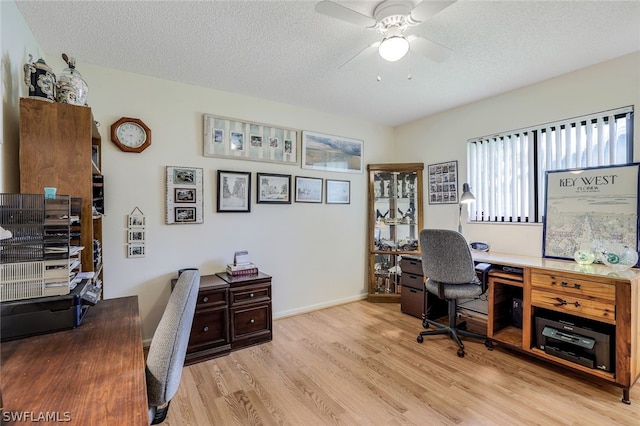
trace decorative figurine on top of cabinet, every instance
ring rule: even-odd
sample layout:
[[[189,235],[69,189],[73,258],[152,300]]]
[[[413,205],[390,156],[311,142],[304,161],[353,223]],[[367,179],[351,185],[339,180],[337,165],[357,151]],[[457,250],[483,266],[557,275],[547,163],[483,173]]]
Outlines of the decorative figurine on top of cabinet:
[[[29,94],[29,98],[39,99],[51,102],[55,102],[56,77],[52,70],[45,62],[42,58],[38,59],[35,63],[33,61],[33,56],[29,53],[29,62],[23,65],[25,82],[28,87]]]
[[[69,67],[63,70],[58,79],[58,85],[57,102],[66,103],[75,105],[86,106],[86,103],[88,91],[88,85],[82,77],[80,73],[75,69],[75,59],[70,57],[63,53],[62,57]]]

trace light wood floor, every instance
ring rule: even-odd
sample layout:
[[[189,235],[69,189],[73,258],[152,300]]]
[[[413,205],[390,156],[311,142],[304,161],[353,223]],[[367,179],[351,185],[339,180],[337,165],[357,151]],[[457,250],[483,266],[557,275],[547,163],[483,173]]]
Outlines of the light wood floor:
[[[622,390],[612,385],[592,382],[587,379],[564,373],[559,369],[526,356],[498,348],[489,352],[481,342],[465,340],[466,356],[458,359],[453,342],[442,336],[427,337],[422,345],[416,342],[417,333],[422,329],[420,320],[401,313],[398,304],[375,304],[362,301],[274,321],[274,338],[272,342],[234,352],[229,355],[185,368],[178,393],[172,402],[166,425],[295,425],[590,425],[640,425],[640,383],[631,390],[631,406],[621,403]]]

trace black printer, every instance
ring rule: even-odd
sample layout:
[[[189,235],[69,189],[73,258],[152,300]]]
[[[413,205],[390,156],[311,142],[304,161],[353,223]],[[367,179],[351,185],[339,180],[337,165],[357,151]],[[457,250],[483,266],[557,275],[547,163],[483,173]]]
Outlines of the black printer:
[[[68,295],[51,296],[10,301],[0,303],[0,342],[23,338],[39,334],[44,334],[62,330],[75,328],[80,326],[89,306],[96,304],[100,297],[101,288],[94,286],[89,279],[82,280]]]

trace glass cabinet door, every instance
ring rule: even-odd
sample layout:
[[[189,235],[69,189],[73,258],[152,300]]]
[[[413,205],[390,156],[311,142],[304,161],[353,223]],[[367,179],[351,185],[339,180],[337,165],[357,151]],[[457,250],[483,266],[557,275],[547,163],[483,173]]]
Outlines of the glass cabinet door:
[[[379,301],[396,301],[401,290],[399,283],[401,272],[399,264],[402,254],[415,254],[419,252],[418,236],[422,225],[422,200],[421,193],[423,164],[419,163],[395,164],[369,165],[370,234],[369,259],[370,272],[369,299]]]

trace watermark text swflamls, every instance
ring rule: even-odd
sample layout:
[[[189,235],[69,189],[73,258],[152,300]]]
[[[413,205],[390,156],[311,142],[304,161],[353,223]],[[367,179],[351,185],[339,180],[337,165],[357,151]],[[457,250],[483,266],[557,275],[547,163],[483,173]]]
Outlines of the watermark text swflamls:
[[[20,411],[2,411],[2,420],[5,422],[13,422],[17,423],[24,422],[69,422],[72,420],[70,412],[60,412],[56,411],[46,412]]]

